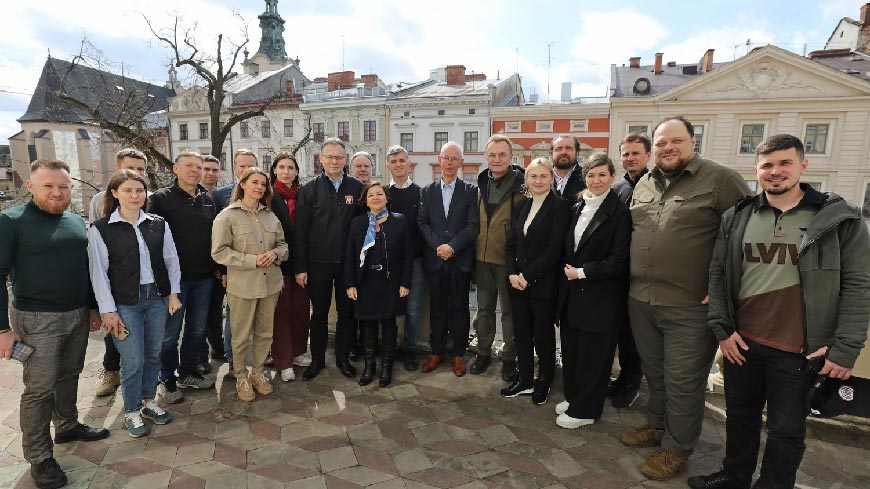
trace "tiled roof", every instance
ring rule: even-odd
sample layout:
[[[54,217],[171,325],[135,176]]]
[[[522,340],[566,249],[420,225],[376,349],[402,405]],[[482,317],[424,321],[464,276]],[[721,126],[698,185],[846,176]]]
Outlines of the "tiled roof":
[[[819,63],[857,77],[870,82],[870,56],[857,52],[852,52],[848,50],[829,50],[810,53],[809,57]]]
[[[646,65],[635,68],[624,66],[611,65],[611,97],[648,97],[655,96],[702,74],[697,71],[697,64],[678,64],[674,66],[662,65],[662,73],[654,74],[654,65]],[[650,89],[648,93],[638,94],[634,92],[634,85],[639,78],[647,78],[650,83]],[[728,63],[713,63],[713,69],[723,66]],[[691,74],[683,72],[688,70]],[[695,71],[691,72],[694,67]]]

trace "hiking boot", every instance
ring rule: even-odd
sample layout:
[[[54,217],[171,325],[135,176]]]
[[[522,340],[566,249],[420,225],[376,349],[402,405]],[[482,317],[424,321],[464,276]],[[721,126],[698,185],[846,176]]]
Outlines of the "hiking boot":
[[[637,448],[659,446],[664,434],[664,430],[657,428],[650,424],[646,424],[646,425],[631,431],[623,433],[621,437],[622,443],[628,446]]]
[[[95,392],[95,395],[100,397],[113,395],[120,385],[120,371],[114,371],[106,370],[101,368],[99,374]]]
[[[272,393],[274,389],[269,379],[262,372],[256,373],[252,372],[249,377],[250,384],[256,392],[262,395],[268,395]]]
[[[652,479],[661,481],[671,479],[677,475],[687,466],[688,457],[682,457],[664,448],[660,448],[653,453],[645,462],[642,468],[642,473]]]
[[[243,376],[237,378],[236,382],[236,386],[237,392],[239,399],[246,402],[252,402],[255,398],[255,394],[252,388],[248,377]]]

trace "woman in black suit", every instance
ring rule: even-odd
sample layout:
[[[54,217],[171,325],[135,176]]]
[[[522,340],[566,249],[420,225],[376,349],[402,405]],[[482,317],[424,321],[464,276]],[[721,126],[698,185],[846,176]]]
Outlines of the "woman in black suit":
[[[352,220],[348,234],[344,271],[348,297],[354,301],[355,318],[359,320],[363,335],[365,368],[359,380],[359,385],[367,385],[372,381],[376,368],[376,355],[378,324],[382,329],[383,356],[379,384],[383,388],[391,384],[393,360],[397,334],[396,315],[404,314],[405,298],[409,292],[413,261],[413,253],[407,221],[403,215],[389,212],[387,208],[389,198],[382,182],[372,181],[364,186],[359,202],[368,208],[366,215],[358,216]]]
[[[625,322],[629,265],[629,253],[632,225],[629,211],[611,188],[614,178],[615,169],[612,161],[605,154],[593,154],[582,167],[587,188],[573,208],[565,240],[565,262],[557,309],[560,320],[565,401],[556,406],[557,417],[556,424],[569,429],[591,424],[601,416],[620,325]]]
[[[549,159],[539,158],[532,161],[525,171],[525,191],[528,199],[519,204],[506,243],[506,267],[510,284],[509,297],[514,317],[514,332],[517,345],[519,376],[510,386],[501,390],[501,395],[507,398],[531,394],[533,403],[539,405],[547,401],[555,370],[555,340],[556,300],[560,274],[559,263],[563,253],[565,232],[569,218],[570,202],[562,199],[553,190],[553,167]],[[538,378],[534,380],[534,354],[536,350],[539,358]]]

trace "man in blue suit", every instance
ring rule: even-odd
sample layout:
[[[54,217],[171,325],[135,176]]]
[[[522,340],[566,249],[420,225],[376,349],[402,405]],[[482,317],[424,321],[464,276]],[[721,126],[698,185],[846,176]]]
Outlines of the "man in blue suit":
[[[458,178],[458,172],[464,162],[462,149],[456,142],[450,141],[442,147],[438,158],[441,169],[441,178],[422,189],[418,219],[421,235],[425,243],[423,251],[423,265],[430,280],[430,343],[432,354],[421,369],[425,373],[432,371],[444,360],[448,334],[448,315],[452,340],[453,372],[458,377],[465,375],[466,367],[463,356],[466,349],[470,325],[469,298],[470,275],[474,264],[474,242],[479,226],[479,216],[476,187]]]

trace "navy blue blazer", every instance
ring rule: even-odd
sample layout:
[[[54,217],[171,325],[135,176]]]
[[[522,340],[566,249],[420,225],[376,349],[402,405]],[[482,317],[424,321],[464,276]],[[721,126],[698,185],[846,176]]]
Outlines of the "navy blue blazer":
[[[474,265],[475,248],[474,244],[479,228],[479,213],[477,201],[477,187],[457,178],[447,217],[444,214],[441,181],[434,182],[421,189],[421,203],[417,218],[422,239],[425,243],[422,255],[425,269],[431,271],[440,269],[444,262],[436,253],[437,247],[446,243],[455,251],[452,259],[460,270],[470,273]]]

